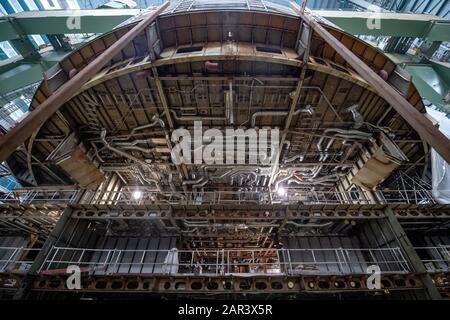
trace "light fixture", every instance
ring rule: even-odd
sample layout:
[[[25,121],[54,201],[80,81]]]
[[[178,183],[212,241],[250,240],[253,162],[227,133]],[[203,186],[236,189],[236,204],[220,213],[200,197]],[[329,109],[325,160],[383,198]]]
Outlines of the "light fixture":
[[[134,190],[132,195],[135,200],[138,200],[142,198],[142,192],[138,190]]]
[[[286,191],[283,187],[279,187],[277,191],[278,195],[280,196],[284,196],[286,195]]]

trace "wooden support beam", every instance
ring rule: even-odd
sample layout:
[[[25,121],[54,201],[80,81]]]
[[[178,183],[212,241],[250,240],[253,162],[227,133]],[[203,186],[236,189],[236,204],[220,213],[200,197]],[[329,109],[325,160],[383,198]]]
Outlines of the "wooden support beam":
[[[71,98],[85,83],[91,79],[124,48],[135,38],[145,30],[157,17],[161,13],[169,6],[170,2],[166,1],[131,29],[84,68],[64,84],[47,99],[34,110],[32,111],[8,133],[0,137],[0,163],[4,161],[22,144],[46,121],[61,108],[61,106]]]
[[[429,144],[450,164],[450,140],[443,134],[427,119],[425,115],[421,113],[413,106],[400,94],[349,49],[329,32],[312,17],[302,11],[301,7],[294,3],[291,3],[293,10],[329,45],[362,77],[366,81],[373,87],[378,94],[390,104],[421,137]]]

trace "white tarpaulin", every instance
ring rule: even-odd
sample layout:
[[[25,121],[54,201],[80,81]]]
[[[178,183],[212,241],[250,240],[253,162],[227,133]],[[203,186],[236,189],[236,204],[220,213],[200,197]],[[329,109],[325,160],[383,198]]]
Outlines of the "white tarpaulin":
[[[431,154],[432,170],[432,192],[433,196],[438,203],[443,204],[450,204],[450,165],[433,149]],[[445,135],[450,138],[450,119],[446,118],[443,113],[436,112],[432,112],[428,111],[440,124],[439,128],[441,132]]]
[[[172,248],[167,254],[166,258],[165,258],[163,266],[162,273],[174,274],[178,273],[178,267],[179,263],[178,256],[178,252],[177,248]]]

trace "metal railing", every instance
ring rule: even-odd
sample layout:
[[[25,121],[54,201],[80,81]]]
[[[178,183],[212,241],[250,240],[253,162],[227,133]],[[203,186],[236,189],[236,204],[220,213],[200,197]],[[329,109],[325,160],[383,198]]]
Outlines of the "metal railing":
[[[141,250],[101,249],[58,247],[54,246],[50,249],[40,269],[42,274],[65,273],[68,265],[77,265],[85,272],[104,275],[121,273],[128,274],[211,274],[216,275],[239,274],[283,274],[290,275],[313,274],[357,274],[366,273],[366,268],[371,265],[378,265],[383,274],[394,273],[407,273],[413,271],[400,248],[338,248],[298,249],[274,249],[188,250]],[[33,249],[21,247],[0,247],[0,272],[27,272],[40,249]],[[415,247],[428,272],[450,272],[450,246],[446,245],[431,247]]]
[[[52,247],[40,269],[41,273],[46,274],[65,273],[68,266],[77,265],[85,272],[92,274],[179,274],[192,275],[201,274],[220,275],[243,274],[282,274],[287,275],[308,274],[358,274],[365,273],[368,265],[378,265],[383,273],[409,273],[411,269],[400,248],[357,249],[349,248],[311,249],[276,249],[188,250],[135,250]]]
[[[427,247],[416,247],[415,249],[419,255],[426,268],[428,272],[446,271],[450,270],[450,245],[439,245],[441,246]]]
[[[387,203],[391,203],[420,204],[432,204],[436,203],[432,194],[432,190],[422,189],[413,189],[409,190],[396,190],[382,191],[378,191],[377,194],[382,202]]]
[[[85,203],[141,205],[152,204],[191,204],[195,205],[206,204],[224,204],[228,203],[239,204],[251,203],[262,204],[292,203],[315,204],[372,204],[370,200],[363,197],[359,191],[331,192],[304,190],[288,190],[286,195],[281,196],[276,193],[267,192],[217,191],[193,192],[183,193],[183,197],[169,193],[165,193],[141,191],[137,199],[133,191],[100,191],[57,189],[45,189],[31,188],[29,189],[18,189],[4,193],[0,193],[0,203],[47,203],[74,204],[80,193],[84,192]],[[376,191],[380,203],[405,204],[435,204],[430,190],[389,190],[387,191]]]
[[[34,260],[34,256],[41,250],[21,247],[0,247],[0,272],[9,272],[13,271],[26,273],[31,266]]]
[[[50,189],[46,188],[42,189],[36,188],[30,188],[28,189],[14,189],[8,192],[0,193],[0,203],[52,203],[73,204],[77,198],[77,196],[84,190],[64,189],[56,189],[58,188]]]

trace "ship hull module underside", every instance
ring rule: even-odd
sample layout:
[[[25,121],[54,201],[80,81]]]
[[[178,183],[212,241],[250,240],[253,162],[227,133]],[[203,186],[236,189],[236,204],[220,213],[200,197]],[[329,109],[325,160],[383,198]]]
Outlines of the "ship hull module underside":
[[[173,297],[181,295],[202,296],[207,294],[285,297],[352,297],[381,298],[407,296],[415,299],[448,295],[449,207],[434,202],[425,179],[429,173],[430,147],[409,124],[341,54],[292,9],[267,5],[262,8],[213,8],[197,6],[187,9],[173,6],[163,12],[44,123],[6,162],[24,187],[0,199],[0,246],[9,248],[0,259],[0,285],[6,294],[46,298],[111,296],[128,293]],[[34,111],[58,89],[73,78],[135,26],[146,14],[90,41],[64,58],[39,86],[30,106]],[[322,22],[322,27],[349,50],[420,113],[426,112],[418,91],[387,56],[361,40]],[[75,293],[67,288],[67,266],[78,265],[82,272],[82,288]],[[368,281],[374,266],[381,271],[381,286],[374,289]],[[188,142],[183,161],[173,161],[181,141]],[[260,143],[266,134],[268,145]]]

